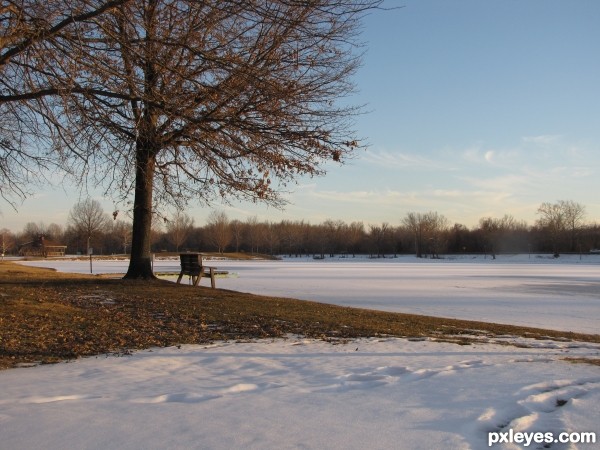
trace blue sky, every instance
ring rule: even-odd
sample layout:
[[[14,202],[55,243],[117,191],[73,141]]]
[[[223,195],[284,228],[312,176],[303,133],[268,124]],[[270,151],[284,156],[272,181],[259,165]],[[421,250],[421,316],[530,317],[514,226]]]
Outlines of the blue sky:
[[[408,212],[438,211],[451,221],[474,227],[481,217],[510,215],[533,224],[539,204],[569,199],[585,205],[588,220],[600,222],[600,85],[600,3],[596,0],[388,0],[387,6],[405,6],[396,10],[371,13],[364,22],[363,38],[367,51],[361,68],[355,79],[359,92],[350,101],[365,105],[366,113],[357,119],[356,130],[371,145],[343,166],[331,164],[325,177],[301,179],[286,198],[291,202],[284,211],[253,204],[213,205],[214,209],[225,211],[229,217],[244,220],[255,215],[259,220],[305,220],[315,224],[327,219],[398,225]],[[14,210],[0,202],[0,227],[18,231],[26,222],[66,223],[69,210],[78,199],[77,191],[60,188],[37,193]],[[187,213],[202,225],[212,209],[192,204]],[[109,213],[116,206],[109,200],[101,201]]]

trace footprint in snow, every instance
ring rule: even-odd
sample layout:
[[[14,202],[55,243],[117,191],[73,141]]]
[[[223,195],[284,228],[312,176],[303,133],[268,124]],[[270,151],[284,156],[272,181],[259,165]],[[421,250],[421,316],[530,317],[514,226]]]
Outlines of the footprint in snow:
[[[57,396],[53,396],[43,397],[39,396],[31,397],[24,398],[18,401],[18,403],[31,404],[40,404],[60,402],[71,401],[83,400],[96,399],[102,398],[101,396],[93,395],[59,395]]]
[[[361,369],[347,373],[337,377],[338,383],[319,390],[323,391],[336,391],[354,389],[368,389],[397,382],[401,380],[408,381],[417,381],[438,375],[449,375],[461,371],[489,366],[490,364],[482,360],[468,360],[450,366],[446,366],[439,368],[413,370],[407,367],[397,366],[389,366],[370,369]]]
[[[136,403],[145,403],[149,404],[170,403],[198,403],[221,397],[220,395],[208,394],[182,393],[171,393],[143,399],[138,399],[133,402]]]
[[[437,368],[420,369],[413,372],[411,378],[416,381],[439,375],[450,375],[467,370],[487,367],[493,365],[482,360],[466,360],[453,365]]]

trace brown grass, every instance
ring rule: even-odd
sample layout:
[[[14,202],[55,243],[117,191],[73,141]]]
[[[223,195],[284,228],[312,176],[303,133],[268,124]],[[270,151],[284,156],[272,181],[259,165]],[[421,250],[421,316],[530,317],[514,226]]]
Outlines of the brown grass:
[[[600,335],[589,335],[496,324],[358,309],[282,298],[268,297],[217,289],[179,285],[165,281],[128,281],[97,276],[58,273],[51,270],[28,267],[9,262],[0,262],[0,369],[28,362],[50,362],[99,354],[127,352],[134,349],[194,343],[205,343],[216,340],[244,340],[279,337],[292,334],[325,339],[342,339],[372,336],[427,337],[434,339],[469,344],[473,335],[484,336],[514,335],[542,339],[548,338],[594,342],[600,342]]]
[[[600,366],[600,360],[599,358],[577,357],[566,357],[568,358],[564,358],[564,360],[575,364],[588,364],[593,365]]]

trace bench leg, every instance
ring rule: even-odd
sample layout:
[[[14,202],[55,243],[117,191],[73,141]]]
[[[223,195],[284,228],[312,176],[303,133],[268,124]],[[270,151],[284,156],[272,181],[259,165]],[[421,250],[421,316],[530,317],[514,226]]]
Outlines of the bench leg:
[[[198,286],[200,283],[200,281],[203,276],[210,277],[211,283],[211,288],[216,288],[216,284],[215,269],[213,268],[209,268],[209,273],[205,274],[201,273],[197,276],[191,276],[192,280],[194,286]],[[180,272],[180,273],[177,280],[177,284],[181,284],[180,283],[184,274],[184,272]]]

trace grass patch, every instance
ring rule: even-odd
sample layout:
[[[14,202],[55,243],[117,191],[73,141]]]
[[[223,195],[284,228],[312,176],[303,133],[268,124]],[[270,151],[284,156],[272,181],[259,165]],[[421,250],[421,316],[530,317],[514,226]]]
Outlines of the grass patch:
[[[120,353],[149,347],[205,343],[217,340],[245,340],[280,337],[291,334],[330,340],[378,336],[425,338],[468,344],[472,335],[493,337],[511,335],[533,338],[600,342],[600,335],[590,335],[505,325],[358,309],[284,298],[268,297],[225,290],[179,285],[166,281],[129,281],[90,275],[68,274],[0,261],[0,368],[9,368],[19,364],[35,362],[49,363],[61,360],[108,353]]]
[[[599,358],[577,357],[566,357],[568,358],[564,358],[564,360],[575,364],[588,364],[593,365],[600,366],[600,360]]]

